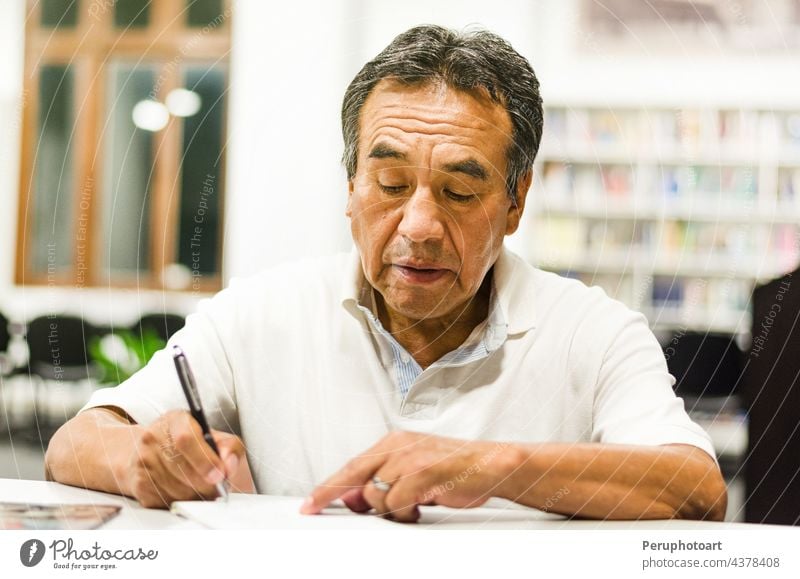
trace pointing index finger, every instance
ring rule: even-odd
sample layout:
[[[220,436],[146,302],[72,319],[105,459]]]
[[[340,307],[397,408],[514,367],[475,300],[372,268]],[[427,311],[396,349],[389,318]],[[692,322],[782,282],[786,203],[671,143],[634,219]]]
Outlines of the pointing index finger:
[[[386,452],[368,452],[353,459],[323,483],[316,487],[306,499],[301,507],[301,514],[318,514],[333,501],[352,489],[364,486],[387,460],[388,456]]]

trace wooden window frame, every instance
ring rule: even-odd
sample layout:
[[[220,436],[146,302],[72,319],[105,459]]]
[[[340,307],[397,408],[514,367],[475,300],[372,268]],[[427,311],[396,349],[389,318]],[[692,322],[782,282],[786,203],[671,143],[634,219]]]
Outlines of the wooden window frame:
[[[171,119],[166,128],[153,134],[153,179],[151,187],[149,266],[127,277],[111,274],[103,268],[103,218],[101,210],[105,156],[103,151],[107,66],[113,58],[161,64],[158,94],[161,98],[180,84],[180,72],[186,65],[215,61],[225,66],[229,83],[232,18],[232,0],[223,0],[222,20],[217,26],[187,27],[186,0],[153,0],[150,4],[150,22],[147,28],[120,30],[113,25],[114,0],[78,0],[78,21],[75,29],[55,29],[41,26],[42,3],[37,0],[27,0],[23,94],[28,95],[23,111],[15,279],[17,284],[86,287],[109,286],[121,288],[166,289],[161,276],[166,264],[177,263],[181,175],[182,121]],[[34,149],[38,140],[39,101],[39,70],[42,65],[68,64],[73,68],[74,118],[73,159],[72,256],[70,272],[56,275],[33,271],[29,258],[31,245],[44,240],[31,239],[35,200]],[[214,292],[222,286],[222,252],[224,236],[225,188],[220,188],[217,254],[218,272],[204,275],[182,291]],[[83,272],[78,268],[78,252],[82,246],[88,266]],[[85,216],[88,221],[84,238],[78,239],[78,223]],[[226,170],[224,151],[217,182],[224,183]],[[227,134],[227,97],[223,114],[223,136]]]

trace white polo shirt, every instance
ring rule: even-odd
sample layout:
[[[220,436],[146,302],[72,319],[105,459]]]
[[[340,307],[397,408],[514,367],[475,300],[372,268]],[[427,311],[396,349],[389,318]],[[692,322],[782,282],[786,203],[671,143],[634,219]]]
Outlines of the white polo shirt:
[[[304,496],[347,461],[393,430],[410,430],[459,438],[519,442],[589,442],[650,445],[684,443],[699,447],[715,457],[709,437],[684,411],[682,400],[675,397],[664,356],[643,315],[606,296],[602,290],[534,268],[505,248],[494,268],[490,317],[466,340],[461,355],[446,357],[407,379],[408,391],[404,396],[392,347],[370,320],[365,281],[357,252],[281,265],[250,278],[233,281],[229,288],[200,304],[199,309],[143,369],[119,387],[96,391],[84,409],[107,404],[120,407],[139,423],[146,425],[168,410],[187,407],[168,349],[179,343],[191,363],[211,427],[242,435],[259,493]]]

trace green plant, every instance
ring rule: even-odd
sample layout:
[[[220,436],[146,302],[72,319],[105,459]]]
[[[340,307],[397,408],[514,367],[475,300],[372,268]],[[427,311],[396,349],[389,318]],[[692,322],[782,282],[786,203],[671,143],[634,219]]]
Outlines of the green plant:
[[[101,383],[108,385],[116,385],[122,383],[147,364],[151,357],[165,346],[165,343],[153,329],[145,328],[139,337],[127,329],[100,337],[96,336],[89,341],[88,350],[92,360],[102,369]]]

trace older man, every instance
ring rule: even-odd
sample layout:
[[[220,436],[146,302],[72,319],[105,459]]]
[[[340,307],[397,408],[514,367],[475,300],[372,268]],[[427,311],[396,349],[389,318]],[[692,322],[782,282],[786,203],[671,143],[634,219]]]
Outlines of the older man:
[[[663,355],[643,316],[608,298],[601,290],[533,268],[504,248],[502,241],[519,227],[541,134],[542,118],[538,82],[528,62],[500,38],[487,32],[459,33],[430,25],[404,32],[361,70],[346,91],[342,116],[349,195],[347,209],[356,249],[350,254],[289,264],[233,284],[204,305],[170,341],[183,348],[194,367],[220,450],[218,458],[203,441],[198,425],[190,418],[168,354],[160,351],[146,368],[118,388],[97,392],[85,408],[56,434],[47,453],[47,470],[54,480],[129,495],[150,506],[164,506],[174,500],[216,496],[215,484],[225,477],[239,490],[308,496],[301,510],[316,514],[337,497],[357,512],[371,510],[403,522],[417,519],[420,505],[479,506],[493,496],[564,514],[602,518],[723,518],[727,496],[708,436],[689,419],[674,393]]]

